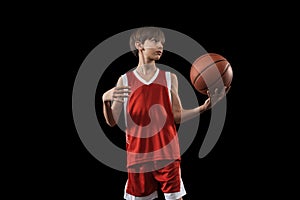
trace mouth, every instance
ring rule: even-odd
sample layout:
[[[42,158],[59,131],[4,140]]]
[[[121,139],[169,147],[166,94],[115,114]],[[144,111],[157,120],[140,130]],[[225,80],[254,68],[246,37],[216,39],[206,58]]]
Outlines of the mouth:
[[[156,53],[154,54],[158,55],[162,55],[162,51],[159,50],[154,52]]]

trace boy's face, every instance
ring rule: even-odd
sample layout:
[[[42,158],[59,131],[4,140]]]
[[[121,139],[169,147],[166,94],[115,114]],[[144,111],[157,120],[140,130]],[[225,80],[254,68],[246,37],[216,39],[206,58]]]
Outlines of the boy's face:
[[[143,47],[145,51],[144,52],[149,58],[155,60],[159,60],[162,55],[163,51],[163,44],[162,42],[157,40],[154,38],[150,39],[145,40]]]

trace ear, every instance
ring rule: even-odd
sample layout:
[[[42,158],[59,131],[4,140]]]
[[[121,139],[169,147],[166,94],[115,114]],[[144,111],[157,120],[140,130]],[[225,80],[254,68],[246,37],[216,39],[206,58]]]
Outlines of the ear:
[[[140,51],[144,50],[143,44],[139,41],[135,42],[135,45],[136,49]]]

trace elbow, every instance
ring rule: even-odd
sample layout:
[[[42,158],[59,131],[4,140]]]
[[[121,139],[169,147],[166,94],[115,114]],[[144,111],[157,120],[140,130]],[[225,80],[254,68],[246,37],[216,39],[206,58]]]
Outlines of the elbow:
[[[105,120],[107,125],[111,126],[109,127],[114,127],[117,123],[117,121],[112,117],[107,117],[109,118],[105,118],[107,119]]]
[[[117,123],[113,120],[107,120],[106,122],[110,127],[114,127]]]
[[[175,118],[174,122],[175,120],[175,124],[180,124],[181,122],[181,120],[176,120]]]
[[[106,125],[107,123],[110,127],[114,127],[117,123],[117,120],[114,119],[113,114],[108,114],[110,115],[104,115],[105,117]]]
[[[180,124],[181,122],[181,112],[177,112],[175,113],[174,114],[174,120],[175,124]]]

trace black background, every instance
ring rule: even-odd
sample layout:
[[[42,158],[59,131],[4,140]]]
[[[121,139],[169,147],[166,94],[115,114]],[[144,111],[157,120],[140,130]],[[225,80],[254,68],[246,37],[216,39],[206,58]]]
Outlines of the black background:
[[[172,29],[183,33],[191,37],[201,44],[207,51],[219,53],[228,59],[231,63],[234,73],[232,88],[228,94],[228,112],[223,131],[218,142],[210,153],[201,159],[197,156],[208,124],[209,112],[204,114],[200,125],[199,132],[191,147],[182,155],[182,177],[188,194],[184,199],[198,199],[204,196],[213,197],[221,193],[224,197],[237,197],[241,195],[253,196],[265,190],[264,184],[270,181],[271,175],[264,164],[267,160],[261,160],[261,156],[267,152],[260,150],[262,144],[260,133],[255,127],[259,124],[251,118],[254,110],[247,94],[251,88],[247,84],[252,60],[248,60],[248,49],[251,42],[244,39],[243,35],[246,27],[231,27],[230,24],[220,22],[207,27],[196,24],[172,23],[162,23],[148,22],[136,23],[129,22],[112,26],[103,25],[94,31],[94,27],[80,27],[86,31],[80,34],[70,45],[76,45],[65,50],[72,51],[70,59],[73,65],[70,69],[71,74],[70,89],[72,89],[72,80],[74,81],[76,73],[85,57],[94,48],[103,40],[122,31],[141,26],[153,25]],[[104,193],[109,192],[110,199],[121,199],[123,195],[126,174],[107,167],[97,160],[87,151],[77,135],[75,127],[72,128],[72,122],[70,122],[72,132],[67,140],[68,151],[65,155],[64,164],[58,168],[64,174],[61,180],[71,185],[72,191],[79,191],[100,197]],[[108,137],[118,145],[125,147],[124,137],[117,128],[108,128],[101,114],[101,96],[105,90],[113,86],[119,76],[129,69],[124,68],[116,71],[113,67],[105,73],[103,83],[96,96],[96,106],[99,113],[99,119],[102,126],[109,133]],[[189,65],[177,57],[166,52],[160,61],[175,67],[188,79]],[[203,101],[203,96],[199,95],[199,102]],[[133,60],[132,55],[127,55],[131,61]],[[133,62],[133,67],[137,64]]]
[[[197,136],[191,146],[182,156],[182,176],[187,192],[185,199],[196,199],[217,197],[236,199],[276,196],[282,194],[284,185],[288,184],[287,158],[280,146],[286,139],[277,133],[281,120],[272,120],[278,113],[273,111],[267,90],[273,89],[269,79],[272,63],[264,58],[274,47],[269,33],[276,27],[269,17],[264,17],[264,9],[245,7],[229,10],[219,5],[207,7],[203,6],[201,10],[193,9],[184,9],[168,14],[157,8],[149,15],[137,10],[133,12],[117,13],[112,10],[106,15],[103,11],[104,7],[92,11],[81,9],[72,10],[69,6],[58,9],[40,10],[25,20],[20,30],[26,31],[22,37],[26,42],[26,47],[32,46],[36,52],[33,56],[39,67],[34,70],[37,78],[32,85],[34,93],[39,95],[33,102],[40,112],[35,115],[34,128],[38,133],[34,138],[34,145],[30,145],[30,152],[24,156],[23,168],[16,173],[22,176],[20,186],[26,188],[25,192],[31,196],[61,198],[73,198],[81,196],[85,199],[109,197],[109,199],[122,199],[127,173],[117,171],[104,165],[89,153],[80,139],[73,120],[72,109],[72,99],[73,85],[80,66],[91,51],[104,40],[120,32],[143,26],[156,26],[176,30],[194,39],[209,52],[219,53],[228,59],[232,66],[234,75],[231,89],[227,97],[227,116],[222,133],[216,145],[206,157],[199,159],[198,154],[209,120],[209,113],[204,113]],[[97,91],[95,102],[101,126],[110,133],[109,138],[120,146],[125,145],[124,137],[117,128],[109,128],[104,122],[101,113],[101,93],[114,85],[121,71],[113,71],[113,67],[106,72],[105,85],[101,85]],[[188,78],[189,72],[188,64],[176,56],[167,53],[162,56],[162,61],[167,62]],[[199,102],[204,101],[203,96],[199,95]],[[256,18],[251,14],[256,13]],[[30,180],[32,184],[26,184]],[[213,7],[215,12],[210,11]]]

